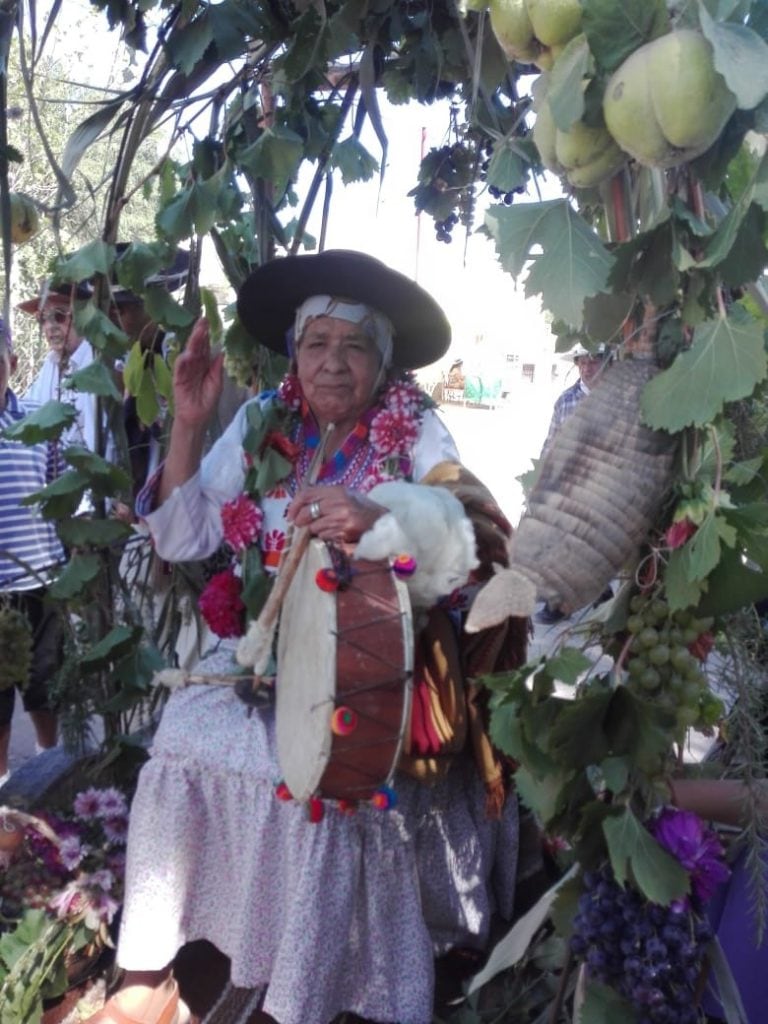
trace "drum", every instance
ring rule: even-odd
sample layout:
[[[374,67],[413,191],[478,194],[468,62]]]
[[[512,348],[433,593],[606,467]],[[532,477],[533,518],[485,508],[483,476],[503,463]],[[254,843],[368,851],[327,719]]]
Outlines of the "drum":
[[[276,698],[277,753],[283,779],[292,796],[301,802],[317,797],[350,801],[366,800],[390,781],[398,761],[409,720],[414,644],[408,591],[386,561],[349,560],[320,540],[312,540],[302,558],[284,600],[279,623]]]

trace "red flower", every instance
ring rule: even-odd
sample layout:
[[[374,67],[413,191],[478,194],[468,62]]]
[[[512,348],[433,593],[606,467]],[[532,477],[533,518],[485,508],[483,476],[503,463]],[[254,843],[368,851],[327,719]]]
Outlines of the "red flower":
[[[205,621],[217,636],[224,638],[241,636],[244,631],[244,618],[245,606],[241,598],[242,588],[241,582],[231,569],[213,575],[198,599],[198,605]]]
[[[278,396],[284,404],[294,411],[300,408],[303,395],[302,388],[297,376],[289,373],[283,379],[278,388]]]
[[[236,553],[240,553],[255,541],[261,528],[263,520],[263,514],[260,508],[249,498],[244,494],[224,504],[221,509],[221,514],[224,540]]]
[[[371,424],[370,431],[370,441],[376,451],[382,456],[389,456],[405,454],[412,448],[418,437],[418,424],[404,412],[393,412],[385,408],[375,416]]]
[[[706,660],[714,645],[714,636],[710,631],[706,631],[699,636],[694,642],[688,645],[688,649],[696,658],[702,662]]]
[[[298,444],[291,442],[289,438],[280,432],[272,430],[268,432],[265,437],[261,447],[261,455],[270,447],[292,463],[295,463],[299,456],[301,450]]]
[[[665,540],[667,547],[671,550],[682,547],[688,540],[698,529],[697,525],[692,522],[689,519],[685,518],[672,524],[667,530],[665,534]]]

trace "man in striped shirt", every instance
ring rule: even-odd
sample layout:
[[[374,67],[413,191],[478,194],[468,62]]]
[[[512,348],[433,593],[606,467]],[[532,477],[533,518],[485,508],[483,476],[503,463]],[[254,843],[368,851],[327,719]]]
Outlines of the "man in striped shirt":
[[[46,599],[46,587],[66,557],[52,522],[43,518],[38,507],[21,504],[22,499],[44,487],[59,468],[49,457],[50,446],[44,443],[28,445],[3,437],[5,430],[23,418],[34,408],[20,402],[8,384],[16,363],[7,331],[0,319],[0,614],[4,608],[17,609],[27,618],[32,635],[32,658],[28,681],[20,685],[24,707],[29,713],[34,726],[38,750],[56,745],[57,722],[55,713],[49,705],[47,684],[60,663],[63,632],[60,614]],[[8,757],[16,689],[12,685],[0,690],[0,787],[8,778]]]

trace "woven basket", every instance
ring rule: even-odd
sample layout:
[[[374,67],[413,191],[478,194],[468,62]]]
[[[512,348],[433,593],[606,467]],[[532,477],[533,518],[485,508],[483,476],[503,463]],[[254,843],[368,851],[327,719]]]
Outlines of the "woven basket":
[[[635,359],[612,364],[560,428],[541,463],[528,506],[511,544],[509,570],[500,570],[477,596],[466,625],[469,631],[481,630],[510,615],[531,615],[537,599],[543,599],[569,613],[594,601],[617,573],[632,560],[655,519],[671,482],[676,439],[665,432],[652,430],[640,423],[640,396],[647,382],[659,371],[652,359]]]

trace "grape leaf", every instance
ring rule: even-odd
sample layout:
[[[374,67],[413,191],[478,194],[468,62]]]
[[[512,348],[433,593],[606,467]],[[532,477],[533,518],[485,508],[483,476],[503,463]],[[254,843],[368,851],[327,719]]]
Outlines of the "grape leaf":
[[[85,280],[97,273],[108,274],[115,255],[114,247],[100,240],[95,240],[83,246],[72,255],[58,260],[55,265],[55,278],[63,280],[76,282]]]
[[[582,26],[589,42],[590,49],[601,68],[608,72],[613,71],[633,52],[641,45],[669,31],[669,18],[664,0],[624,0],[619,4],[612,0],[582,0],[583,12]]]
[[[702,583],[692,581],[690,577],[690,552],[684,548],[680,548],[671,552],[665,576],[665,585],[670,611],[682,610],[696,605],[700,599],[704,588]]]
[[[73,405],[51,400],[13,425],[6,428],[2,433],[3,437],[30,445],[59,437],[63,431],[77,419],[77,410]]]
[[[181,32],[172,33],[165,46],[171,65],[187,75],[191,72],[195,65],[203,55],[213,39],[213,28],[211,19],[208,15],[208,9],[204,8],[202,14],[196,18]]]
[[[561,647],[556,654],[547,660],[546,669],[552,678],[568,684],[575,684],[581,674],[592,666],[593,661],[577,648]]]
[[[353,134],[349,137],[333,147],[332,158],[332,166],[340,170],[343,184],[370,180],[379,169],[378,162]]]
[[[631,876],[639,888],[650,901],[665,905],[688,894],[690,890],[688,874],[676,859],[663,849],[648,831],[638,820],[630,809],[625,807],[620,813],[607,817],[603,822],[603,829],[615,878],[623,886]]]
[[[598,981],[592,977],[587,976],[584,997],[577,1019],[578,1024],[637,1024],[637,1015],[633,1006],[629,1003],[614,989]]]
[[[117,519],[94,519],[82,517],[75,517],[58,523],[57,528],[60,538],[71,547],[92,547],[107,546],[120,541],[126,540],[132,533],[131,526]]]
[[[239,155],[239,164],[256,176],[274,184],[278,192],[282,192],[297,170],[303,156],[303,142],[300,136],[291,129],[278,126],[264,130],[257,140]]]
[[[704,3],[699,3],[699,11],[701,30],[713,48],[715,69],[721,74],[732,93],[736,96],[738,105],[742,109],[753,109],[768,95],[768,44],[751,28],[731,22],[715,21],[708,12]]]
[[[112,629],[86,652],[80,655],[80,664],[85,672],[90,672],[117,660],[129,651],[137,643],[143,632],[142,626],[133,627],[119,625]]]
[[[58,577],[49,587],[49,595],[56,599],[65,600],[73,597],[82,592],[85,587],[100,573],[101,561],[98,555],[92,554],[83,555],[75,554],[66,565]]]
[[[689,549],[688,576],[691,582],[704,580],[720,561],[722,542],[732,548],[736,541],[736,530],[721,516],[711,512],[685,546]]]
[[[577,328],[582,326],[584,301],[588,297],[605,290],[613,259],[597,235],[564,198],[545,202],[497,208],[486,212],[485,225],[495,242],[500,261],[505,270],[517,277],[530,260],[531,264],[525,284],[525,295],[541,294],[543,303],[556,317]]]
[[[160,286],[150,286],[145,295],[145,307],[152,320],[170,328],[184,328],[189,326],[195,318],[194,315],[173,299],[166,289]]]
[[[121,401],[121,396],[113,378],[106,366],[100,362],[93,362],[67,377],[67,383],[78,391],[112,398],[116,401]]]
[[[585,108],[584,92],[581,85],[589,66],[590,54],[585,35],[581,34],[571,40],[560,55],[550,74],[547,94],[547,98],[553,119],[557,127],[563,131],[568,131],[574,123],[582,118]]]
[[[715,418],[726,402],[743,398],[751,394],[756,384],[764,378],[768,368],[761,325],[757,321],[732,316],[706,322],[696,328],[691,348],[677,356],[673,364],[647,384],[640,401],[643,420],[653,428],[677,432],[690,425],[702,426]]]

